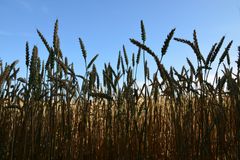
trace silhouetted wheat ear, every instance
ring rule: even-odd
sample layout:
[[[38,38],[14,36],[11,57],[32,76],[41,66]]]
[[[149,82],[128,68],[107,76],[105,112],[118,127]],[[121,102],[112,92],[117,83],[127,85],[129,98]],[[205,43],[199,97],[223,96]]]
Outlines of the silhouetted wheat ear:
[[[40,31],[38,29],[37,32],[42,41],[47,49],[49,53],[49,55],[52,51],[52,50],[47,41]]]
[[[29,60],[30,61],[29,49],[29,45],[27,41],[26,43],[26,53],[25,58],[26,58],[25,62],[27,69],[29,66],[29,62],[30,64]]]
[[[58,20],[56,20],[54,27],[53,43],[53,47],[55,52],[57,52],[59,49],[59,45],[58,32]]]
[[[180,42],[184,43],[188,45],[194,50],[195,50],[195,46],[194,45],[191,41],[180,38],[174,38],[174,40]]]
[[[147,63],[147,61],[145,61],[144,66],[144,73],[149,80],[150,75],[149,74],[149,69]]]
[[[136,54],[132,53],[132,65],[134,68],[135,64],[135,55]]]
[[[140,62],[141,52],[141,48],[139,46],[137,55],[136,59],[136,63],[139,64]]]
[[[175,41],[176,39],[176,41],[184,43],[190,46],[194,52],[197,58],[198,62],[199,62],[203,61],[205,64],[205,61],[203,57],[200,52],[195,45],[195,42],[197,45],[197,39],[194,31],[193,35],[194,39],[194,43],[191,42],[191,41],[179,38],[174,38]]]
[[[10,73],[11,69],[10,70],[10,66],[7,66],[3,72],[0,76],[0,89],[3,83]]]
[[[212,47],[206,59],[206,63],[205,66],[207,67],[208,66],[213,55],[217,45],[217,43],[215,43]]]
[[[193,42],[195,47],[194,51],[195,50],[197,57],[199,61],[203,61],[204,65],[205,64],[205,60],[201,53],[200,49],[199,48],[199,43],[198,42],[196,30],[194,30],[193,33]]]
[[[55,55],[53,50],[52,49],[49,55],[49,63],[52,70],[54,67],[55,62],[54,64],[55,61]]]
[[[130,39],[131,42],[135,45],[141,48],[151,55],[154,59],[157,64],[158,68],[160,68],[161,63],[159,59],[155,53],[148,47],[146,45],[142,44],[139,42],[133,39]]]
[[[227,46],[224,51],[219,60],[219,63],[222,63],[227,55],[229,54],[229,51],[233,42],[232,40]]]
[[[226,57],[227,59],[227,63],[229,67],[231,63],[230,57],[230,54],[228,53]]]
[[[82,55],[85,61],[86,61],[87,55],[87,53],[83,42],[81,38],[79,38],[80,47],[82,52]]]
[[[146,40],[146,34],[143,20],[141,20],[141,37],[144,44]]]
[[[199,46],[198,42],[196,30],[194,30],[193,33],[193,42],[196,49],[200,54],[200,52]]]
[[[156,57],[157,57],[155,53],[148,47],[144,44],[141,43],[134,39],[130,39],[131,42],[135,45],[139,47],[148,52],[151,56]]]
[[[121,58],[121,52],[119,51],[117,65],[117,70],[121,69],[120,68]]]
[[[176,29],[174,29],[176,28],[172,29],[170,33],[168,35],[164,42],[163,46],[161,50],[162,55],[163,57],[166,53],[169,46],[169,44],[173,36]]]
[[[196,75],[195,69],[193,65],[189,59],[187,57],[187,62],[190,67],[190,68],[195,76],[195,73]]]
[[[94,56],[90,61],[87,66],[87,69],[89,69],[94,63],[98,56],[98,54]]]
[[[219,42],[215,50],[214,51],[214,52],[210,60],[211,63],[214,62],[215,59],[220,50],[221,47],[224,41],[225,37],[224,35]]]
[[[124,59],[127,66],[128,66],[129,63],[128,58],[128,57],[125,46],[123,44],[123,49]]]
[[[32,55],[30,65],[30,69],[29,84],[30,86],[34,86],[36,83],[37,66],[38,56],[38,48],[35,46],[34,46],[32,51]]]
[[[120,59],[121,63],[121,68],[124,75],[125,73],[125,68],[123,60],[123,57],[121,55]]]

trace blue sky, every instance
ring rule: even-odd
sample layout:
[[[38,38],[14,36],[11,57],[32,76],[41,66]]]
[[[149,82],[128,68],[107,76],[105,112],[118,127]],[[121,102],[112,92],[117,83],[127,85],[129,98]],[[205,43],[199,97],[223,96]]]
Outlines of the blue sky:
[[[29,41],[31,48],[36,44],[39,48],[39,53],[42,60],[46,60],[48,55],[46,50],[37,34],[36,29],[39,29],[50,43],[52,43],[53,28],[55,20],[59,19],[59,33],[63,54],[69,58],[69,61],[74,62],[76,70],[79,72],[83,71],[83,61],[78,41],[79,36],[83,39],[88,53],[89,59],[96,54],[99,54],[96,64],[101,68],[104,62],[110,62],[115,65],[117,59],[118,51],[122,49],[123,43],[126,47],[129,55],[133,52],[137,52],[137,48],[129,42],[129,38],[134,38],[140,40],[140,20],[144,21],[147,34],[147,45],[151,47],[156,53],[160,53],[163,42],[169,32],[172,28],[176,28],[175,37],[185,38],[191,40],[194,28],[197,30],[200,46],[204,55],[206,56],[212,44],[220,39],[224,34],[226,37],[225,47],[230,40],[235,40],[230,55],[235,59],[237,52],[237,46],[240,45],[240,1],[236,0],[136,0],[54,0],[0,0],[0,58],[5,62],[9,63],[17,59],[20,60],[19,67],[23,66],[25,62],[25,42]],[[186,63],[186,57],[190,57],[194,62],[195,57],[190,48],[173,40],[167,54],[163,62],[168,66],[172,65],[178,68]],[[150,68],[155,68],[152,58],[148,56]],[[26,71],[22,68],[21,73]]]

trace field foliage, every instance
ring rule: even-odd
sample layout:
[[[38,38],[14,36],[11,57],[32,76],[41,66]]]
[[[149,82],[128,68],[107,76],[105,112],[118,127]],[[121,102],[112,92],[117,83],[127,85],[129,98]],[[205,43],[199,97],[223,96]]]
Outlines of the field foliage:
[[[95,63],[99,55],[89,58],[83,40],[79,38],[80,52],[85,64],[78,64],[84,67],[85,75],[80,75],[74,71],[74,66],[62,52],[60,45],[60,39],[58,35],[58,20],[54,27],[53,42],[51,46],[39,30],[38,34],[49,54],[46,63],[40,59],[37,46],[31,49],[27,41],[26,45],[25,62],[27,73],[25,77],[19,77],[19,69],[16,61],[10,64],[0,63],[0,159],[18,159],[23,160],[32,159],[37,160],[52,159],[79,159],[102,159],[106,160],[119,159],[198,159],[202,160],[213,159],[240,159],[240,70],[240,47],[238,51],[238,57],[237,61],[231,61],[229,51],[232,45],[232,41],[225,44],[225,37],[223,37],[210,48],[208,54],[204,55],[199,48],[196,30],[193,34],[193,40],[188,40],[174,37],[175,29],[171,30],[164,41],[159,54],[149,48],[147,44],[147,38],[143,22],[140,23],[141,35],[141,40],[129,39],[136,48],[137,53],[128,54],[124,45],[118,56],[117,66],[113,66],[109,63],[105,64],[103,70],[99,71]],[[187,64],[178,72],[174,67],[166,68],[162,62],[172,41],[178,41],[180,45],[186,45],[190,47],[198,62],[194,65],[191,60],[187,58]],[[156,63],[157,71],[150,75],[146,55],[150,55]],[[144,83],[140,87],[136,78],[140,70],[144,75]],[[217,65],[217,69],[213,70],[211,65]],[[233,67],[237,68],[236,73],[233,72]],[[213,80],[208,75],[215,75]],[[144,64],[144,68],[140,67],[140,63]]]

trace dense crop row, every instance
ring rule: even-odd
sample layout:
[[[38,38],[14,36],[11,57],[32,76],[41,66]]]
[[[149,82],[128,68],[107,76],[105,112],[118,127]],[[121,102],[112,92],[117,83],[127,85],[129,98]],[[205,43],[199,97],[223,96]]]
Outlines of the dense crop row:
[[[175,28],[169,33],[163,44],[160,57],[146,45],[146,35],[143,22],[141,22],[141,41],[129,39],[137,48],[138,52],[129,56],[124,46],[122,50],[123,54],[119,53],[118,62],[115,70],[111,64],[105,64],[104,69],[100,73],[94,63],[98,55],[89,60],[83,41],[79,39],[82,54],[85,64],[85,75],[78,75],[74,70],[74,66],[63,56],[60,46],[58,34],[58,21],[56,21],[54,29],[53,46],[49,44],[40,31],[38,33],[48,52],[49,56],[46,63],[40,60],[37,46],[34,46],[30,55],[28,42],[26,45],[26,63],[27,75],[23,78],[18,76],[19,69],[16,61],[9,65],[0,63],[0,159],[32,159],[36,160],[53,159],[157,159],[240,159],[240,78],[239,74],[240,68],[240,48],[238,58],[236,62],[237,68],[237,73],[233,73],[229,53],[232,41],[222,49],[225,37],[213,45],[205,59],[198,46],[197,33],[193,31],[193,41],[178,38],[174,38]],[[188,66],[183,66],[180,72],[171,67],[167,69],[161,64],[172,39],[190,46],[197,59],[196,66],[187,58]],[[156,63],[158,69],[153,75],[149,75],[149,68],[144,54],[150,54]],[[136,78],[138,69],[144,70],[144,83],[142,87],[138,85]],[[210,66],[216,61],[218,67],[214,74]],[[213,82],[209,81],[209,74],[215,75]],[[140,63],[144,63],[144,68],[138,68]],[[222,68],[223,75],[219,76],[220,68]]]

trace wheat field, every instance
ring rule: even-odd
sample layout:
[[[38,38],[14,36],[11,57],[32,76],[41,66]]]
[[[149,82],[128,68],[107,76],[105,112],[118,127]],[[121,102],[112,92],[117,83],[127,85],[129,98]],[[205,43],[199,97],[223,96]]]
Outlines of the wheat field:
[[[225,43],[224,36],[210,48],[205,58],[198,45],[197,32],[193,30],[193,41],[174,37],[175,29],[171,30],[163,43],[160,54],[156,53],[146,45],[147,38],[143,21],[140,22],[141,40],[130,39],[131,44],[135,46],[138,52],[129,56],[124,45],[118,57],[117,66],[113,66],[109,63],[105,64],[103,70],[99,71],[95,63],[99,55],[89,58],[83,40],[79,37],[80,52],[84,61],[85,75],[80,75],[74,71],[74,66],[62,52],[60,45],[60,39],[58,35],[58,19],[54,27],[53,42],[51,46],[41,32],[37,31],[39,37],[45,46],[49,54],[46,62],[40,59],[37,46],[30,51],[29,43],[26,42],[25,64],[27,72],[25,77],[19,77],[18,61],[8,64],[4,64],[3,59],[0,63],[0,160],[7,160],[46,160],[59,160],[63,159],[74,160],[84,160],[88,159],[111,160],[115,159],[124,160],[160,159],[199,160],[217,159],[222,160],[240,159],[240,78],[239,74],[240,68],[240,46],[238,50],[238,59],[234,61],[230,59],[229,51],[232,45],[232,41]],[[193,64],[191,60],[187,58],[187,66],[183,66],[181,71],[177,71],[173,66],[167,69],[162,62],[172,41],[177,41],[181,45],[186,45],[190,47],[197,60],[197,64]],[[151,75],[146,56],[150,55],[156,63],[157,71]],[[138,85],[137,74],[142,71],[144,75],[144,85]],[[212,64],[217,64],[216,70],[212,69]],[[213,81],[208,77],[215,74]],[[237,67],[236,73],[232,70]],[[140,68],[140,62],[144,67]]]

